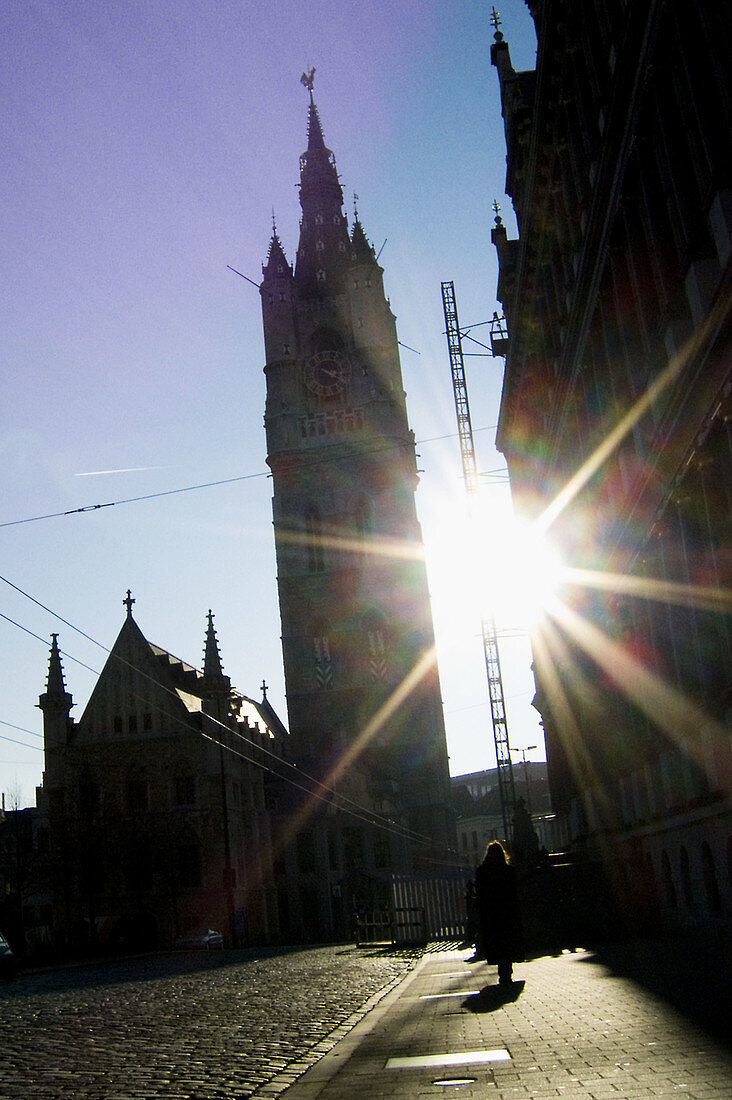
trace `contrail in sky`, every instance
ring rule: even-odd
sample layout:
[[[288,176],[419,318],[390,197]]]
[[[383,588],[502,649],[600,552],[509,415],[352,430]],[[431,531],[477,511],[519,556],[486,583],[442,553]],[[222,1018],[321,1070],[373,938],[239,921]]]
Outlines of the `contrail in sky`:
[[[145,467],[127,468],[85,472],[80,472],[73,475],[77,477],[90,476],[97,476],[117,474],[131,472],[139,472],[171,468],[170,466],[149,466]]]

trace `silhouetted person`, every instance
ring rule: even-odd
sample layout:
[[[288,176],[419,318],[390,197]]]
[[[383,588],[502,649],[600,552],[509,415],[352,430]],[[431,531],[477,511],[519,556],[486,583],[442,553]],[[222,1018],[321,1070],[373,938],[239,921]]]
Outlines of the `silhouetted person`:
[[[538,862],[539,848],[539,839],[533,827],[533,823],[525,802],[523,798],[519,798],[516,802],[513,818],[513,857],[516,864],[534,866]]]
[[[505,850],[499,841],[491,841],[488,846],[483,861],[476,870],[475,883],[480,926],[480,952],[487,962],[498,965],[499,985],[511,985],[513,962],[524,960],[522,925],[515,870],[508,862]]]

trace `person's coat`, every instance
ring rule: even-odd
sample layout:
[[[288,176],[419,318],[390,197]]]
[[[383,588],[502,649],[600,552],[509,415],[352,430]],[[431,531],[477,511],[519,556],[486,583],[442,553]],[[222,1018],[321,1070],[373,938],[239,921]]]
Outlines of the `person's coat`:
[[[524,957],[523,934],[515,869],[507,863],[483,863],[476,870],[475,885],[480,925],[480,941],[476,946],[477,955],[490,963],[497,963],[501,960],[522,961]]]

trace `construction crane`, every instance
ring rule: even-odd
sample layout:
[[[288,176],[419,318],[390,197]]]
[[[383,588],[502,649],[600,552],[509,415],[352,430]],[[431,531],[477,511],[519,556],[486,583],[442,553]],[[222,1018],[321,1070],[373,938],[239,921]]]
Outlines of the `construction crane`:
[[[490,699],[497,768],[499,793],[505,838],[510,839],[515,803],[515,793],[495,619],[488,609],[482,609],[481,628]],[[479,483],[463,358],[462,342],[453,282],[442,282],[442,295],[463,470],[470,514],[477,501]]]

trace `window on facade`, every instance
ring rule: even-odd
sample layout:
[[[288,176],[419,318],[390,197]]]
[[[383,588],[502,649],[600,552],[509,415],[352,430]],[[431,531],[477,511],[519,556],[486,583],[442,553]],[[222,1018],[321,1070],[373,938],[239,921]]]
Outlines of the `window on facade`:
[[[121,733],[123,728],[122,717],[116,714],[113,719],[113,731],[116,733]]]
[[[365,639],[369,673],[372,681],[383,681],[387,679],[388,671],[388,658],[384,625],[381,615],[377,613],[371,613],[365,616],[364,625]]]
[[[677,908],[677,897],[669,858],[665,849],[662,853],[661,864],[661,874],[664,897],[667,905],[672,908]]]
[[[91,818],[99,811],[100,805],[100,793],[98,785],[94,782],[90,780],[85,780],[80,784],[79,799],[79,805],[82,818],[87,819]]]
[[[329,829],[327,836],[329,866],[331,870],[335,871],[339,869],[338,848],[338,837],[335,829]]]
[[[332,686],[333,670],[327,622],[321,620],[315,624],[313,638],[314,671],[315,683],[320,688],[326,689]]]
[[[363,830],[358,827],[346,827],[343,831],[344,855],[347,868],[350,869],[363,867],[364,861],[364,845]]]
[[[148,786],[146,781],[141,779],[129,779],[126,784],[126,803],[128,811],[131,813],[142,811],[146,811],[148,807]]]
[[[132,714],[128,716],[128,728],[129,732],[137,732],[138,725],[137,722],[137,715]]]
[[[708,842],[704,840],[701,851],[702,861],[702,868],[709,910],[714,913],[722,913],[722,904],[713,855]]]
[[[694,905],[694,898],[688,850],[682,845],[680,851],[680,867],[683,892],[686,905],[690,907]]]
[[[195,786],[195,777],[190,775],[177,776],[175,782],[175,804],[178,806],[185,806],[194,805],[196,797]]]
[[[324,568],[324,560],[322,528],[322,523],[319,511],[316,507],[310,507],[306,512],[305,520],[306,528],[308,567],[310,572],[322,572]]]
[[[151,889],[154,882],[152,852],[148,842],[141,839],[130,843],[124,858],[124,873],[129,891],[137,893]]]
[[[297,840],[297,853],[298,871],[301,873],[310,873],[316,871],[316,864],[315,841],[313,833],[309,831],[298,833]]]
[[[176,877],[178,886],[183,889],[193,889],[201,885],[201,868],[200,849],[198,843],[190,842],[179,845],[176,854]]]
[[[374,866],[379,869],[384,869],[389,867],[391,863],[391,850],[390,839],[387,833],[379,832],[374,838]]]
[[[152,714],[148,712],[143,715],[143,730],[148,731],[152,730],[153,726]]]

